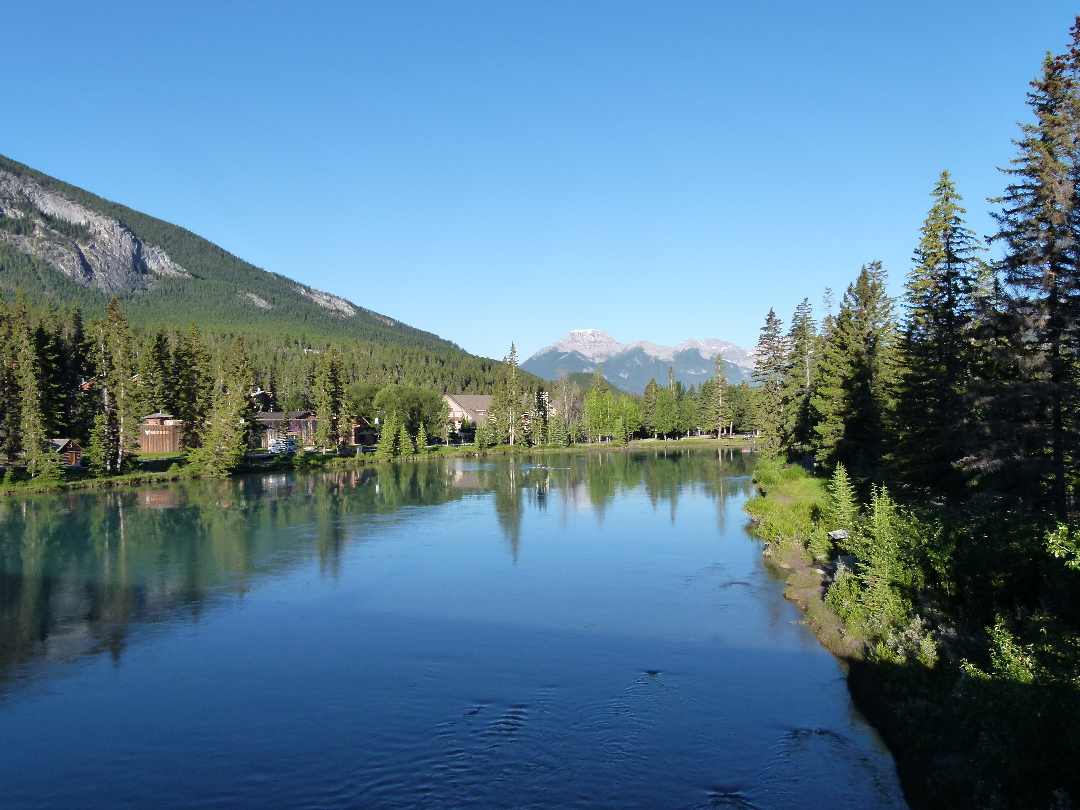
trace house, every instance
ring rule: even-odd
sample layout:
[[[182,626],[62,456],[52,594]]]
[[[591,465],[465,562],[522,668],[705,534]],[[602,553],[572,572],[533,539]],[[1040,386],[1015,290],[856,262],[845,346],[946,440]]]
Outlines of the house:
[[[139,453],[182,453],[182,421],[170,414],[159,411],[144,417],[140,425],[139,444]]]
[[[363,421],[357,421],[352,426],[352,443],[355,445],[372,446],[376,444],[378,440],[378,434],[377,429]]]
[[[260,445],[264,448],[268,448],[278,439],[294,439],[301,446],[314,446],[314,437],[318,422],[317,417],[310,411],[303,410],[284,412],[280,411],[255,414],[255,419],[263,428]]]
[[[64,438],[56,438],[48,440],[54,451],[62,456],[63,462],[66,466],[78,466],[81,462],[84,451],[82,447],[72,439]]]
[[[476,425],[486,421],[486,417],[491,405],[492,395],[479,395],[459,394],[455,395],[443,394],[449,408],[449,420],[454,431],[458,431],[466,420]]]

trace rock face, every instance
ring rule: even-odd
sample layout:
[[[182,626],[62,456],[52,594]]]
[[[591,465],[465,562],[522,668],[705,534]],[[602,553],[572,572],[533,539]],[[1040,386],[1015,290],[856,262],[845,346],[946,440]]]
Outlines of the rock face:
[[[189,276],[189,272],[157,246],[145,244],[117,219],[97,213],[44,188],[29,178],[21,177],[0,169],[0,240],[43,261],[79,284],[108,292],[149,290],[160,276]]]
[[[644,341],[622,344],[607,333],[596,329],[572,330],[556,343],[537,352],[521,365],[524,370],[548,379],[556,378],[561,367],[569,373],[591,372],[602,363],[605,377],[616,386],[633,393],[641,394],[651,377],[666,385],[669,365],[674,367],[675,378],[687,386],[698,385],[713,375],[713,358],[722,353],[729,382],[737,383],[747,379],[753,367],[753,357],[750,352],[732,343],[714,338],[703,340],[690,339],[673,346],[664,346]]]

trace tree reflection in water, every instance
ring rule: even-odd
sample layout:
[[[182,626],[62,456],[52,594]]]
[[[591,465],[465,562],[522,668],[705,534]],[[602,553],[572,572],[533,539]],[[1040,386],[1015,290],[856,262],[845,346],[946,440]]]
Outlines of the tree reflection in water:
[[[727,496],[746,490],[753,457],[741,453],[664,449],[648,452],[595,452],[586,454],[507,458],[490,461],[432,460],[301,475],[253,475],[226,480],[182,482],[163,487],[47,495],[0,501],[0,689],[29,681],[54,665],[105,652],[118,660],[131,634],[168,622],[192,620],[214,603],[242,595],[263,579],[315,559],[322,575],[336,577],[349,543],[376,542],[385,523],[411,520],[405,507],[430,507],[465,498],[490,498],[513,561],[517,561],[523,520],[528,509],[591,509],[600,522],[620,494],[643,487],[655,509],[665,501],[674,522],[680,494],[690,489],[716,500],[718,521],[722,524]]]

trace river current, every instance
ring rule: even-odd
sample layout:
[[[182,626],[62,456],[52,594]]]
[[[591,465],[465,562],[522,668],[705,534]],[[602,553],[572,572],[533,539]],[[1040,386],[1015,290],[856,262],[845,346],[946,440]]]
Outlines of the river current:
[[[165,808],[890,808],[905,807],[891,757],[852,706],[840,665],[818,644],[765,566],[741,506],[749,495],[752,455],[676,448],[664,450],[373,465],[343,472],[260,475],[104,492],[80,492],[0,501],[0,795],[5,808]]]

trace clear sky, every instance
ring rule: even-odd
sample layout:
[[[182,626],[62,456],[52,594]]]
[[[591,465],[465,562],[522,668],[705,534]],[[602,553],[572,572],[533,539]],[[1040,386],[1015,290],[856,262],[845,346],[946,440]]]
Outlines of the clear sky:
[[[472,352],[500,358],[514,340],[523,358],[575,328],[600,328],[623,342],[718,337],[750,347],[770,306],[786,321],[803,296],[818,304],[826,286],[841,293],[865,262],[881,259],[899,292],[939,172],[952,171],[978,234],[992,232],[986,198],[1000,193],[1019,119],[1026,119],[1025,94],[1046,50],[1063,50],[1077,6],[1062,0],[909,0],[905,2],[635,2],[624,0],[449,2],[18,2],[0,0],[0,52],[4,66],[0,112],[0,154],[201,234],[247,260],[453,340]]]

